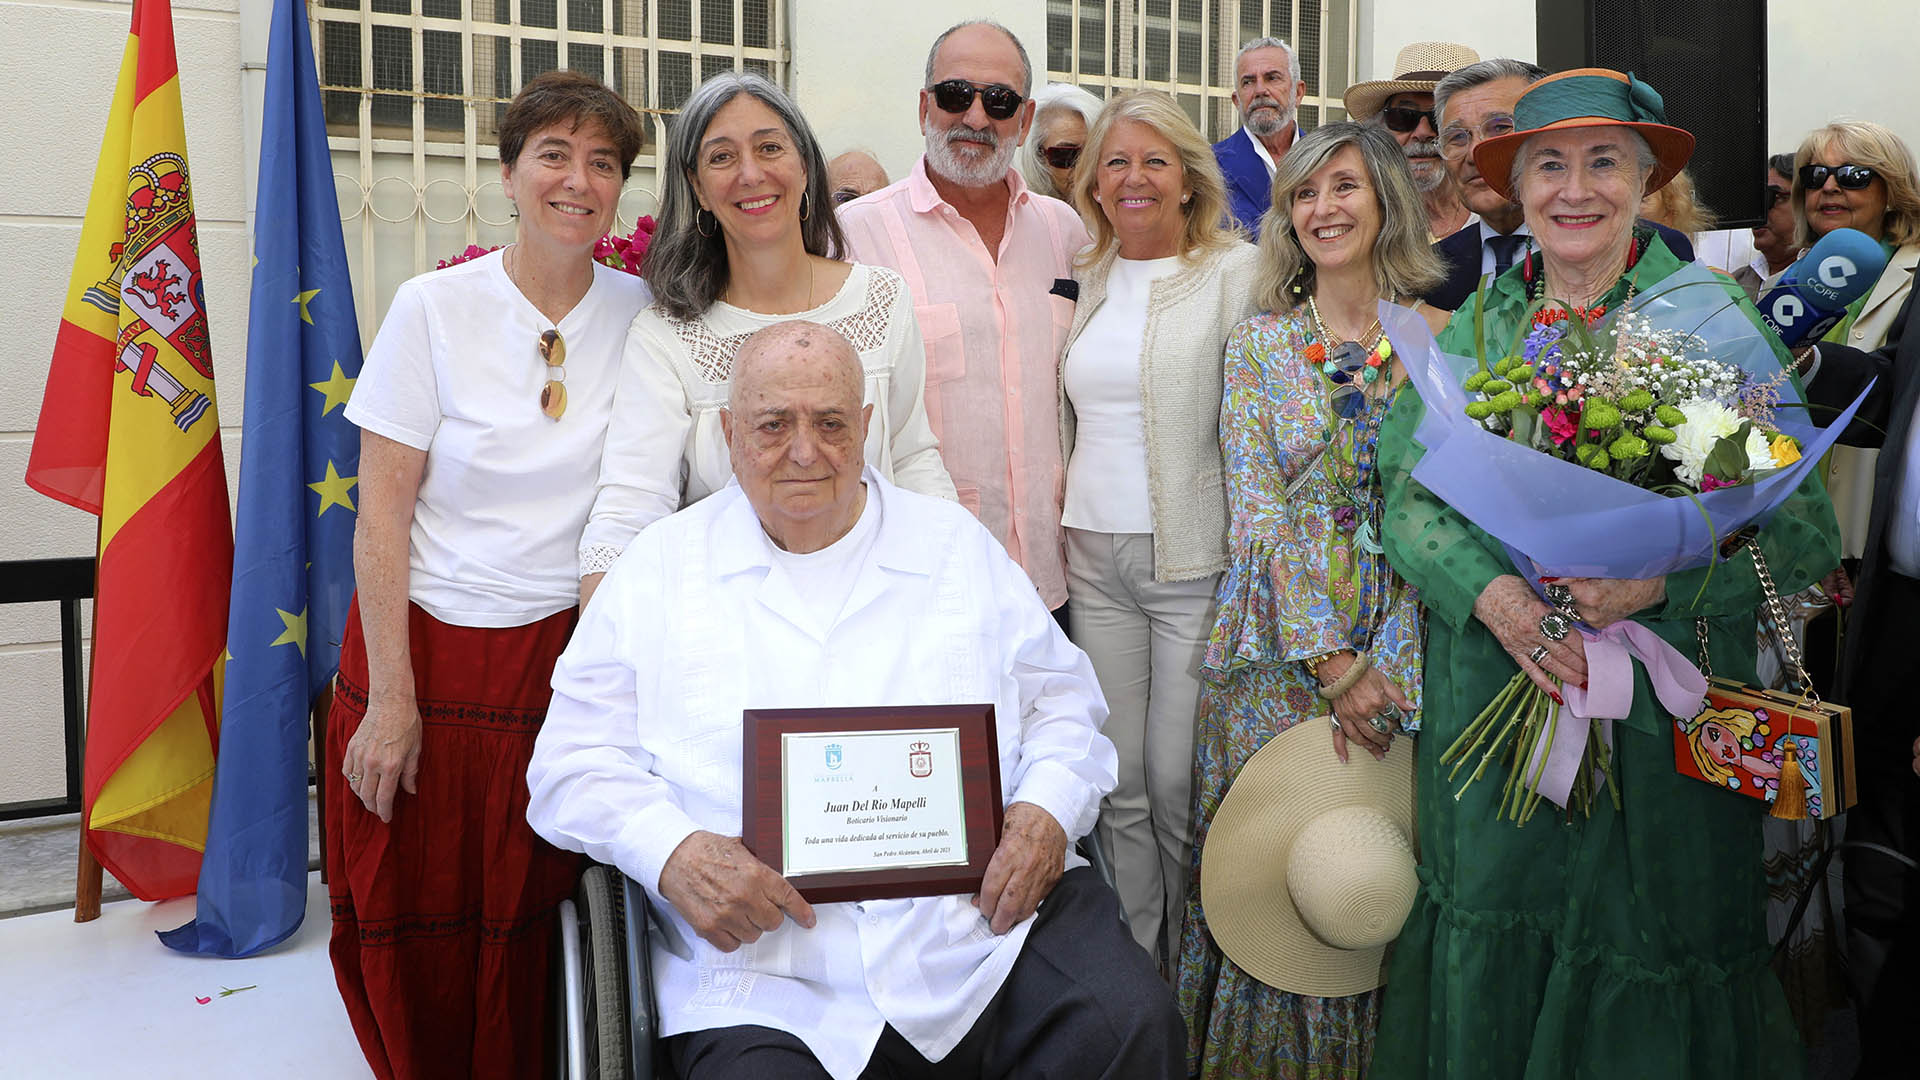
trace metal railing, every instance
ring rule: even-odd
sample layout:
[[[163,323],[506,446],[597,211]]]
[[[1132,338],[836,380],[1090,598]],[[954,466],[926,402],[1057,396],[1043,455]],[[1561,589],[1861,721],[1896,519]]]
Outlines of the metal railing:
[[[83,691],[86,684],[81,621],[81,602],[94,596],[95,560],[91,557],[0,562],[0,604],[57,602],[60,606],[65,752],[65,793],[63,797],[0,803],[0,821],[74,813],[82,808]]]

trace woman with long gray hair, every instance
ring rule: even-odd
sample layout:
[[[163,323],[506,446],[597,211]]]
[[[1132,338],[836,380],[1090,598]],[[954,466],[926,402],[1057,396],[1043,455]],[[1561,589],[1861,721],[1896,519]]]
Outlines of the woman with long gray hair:
[[[725,71],[697,87],[669,129],[658,225],[642,268],[656,299],[632,323],[614,409],[620,419],[606,439],[598,497],[580,546],[584,596],[641,527],[723,487],[732,475],[721,426],[735,353],[751,334],[774,323],[804,319],[836,329],[852,343],[865,373],[865,400],[874,407],[865,448],[866,462],[908,490],[955,498],[924,409],[924,346],[905,281],[891,270],[841,261],[846,246],[830,201],[825,158],[806,119],[780,89],[760,76]]]

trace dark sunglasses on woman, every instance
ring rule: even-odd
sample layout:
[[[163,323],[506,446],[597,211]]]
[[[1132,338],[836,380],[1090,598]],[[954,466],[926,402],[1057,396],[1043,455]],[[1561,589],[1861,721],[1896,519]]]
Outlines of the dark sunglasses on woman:
[[[1799,169],[1799,179],[1807,190],[1823,188],[1827,179],[1830,175],[1841,189],[1860,190],[1868,187],[1877,174],[1871,167],[1854,164],[1845,164],[1838,166],[1829,166],[1821,164],[1807,164]]]
[[[1438,126],[1435,114],[1432,110],[1425,110],[1403,107],[1390,107],[1382,110],[1382,121],[1389,130],[1400,133],[1412,132],[1417,128],[1421,119],[1426,119],[1430,127],[1437,130]]]
[[[1040,153],[1045,162],[1052,167],[1062,169],[1071,169],[1076,163],[1083,149],[1079,145],[1061,144],[1043,148]]]
[[[995,120],[1005,120],[1014,116],[1025,100],[1021,94],[1005,86],[994,84],[975,84],[963,79],[949,79],[929,87],[936,105],[947,113],[958,114],[967,113],[977,92],[987,116]]]

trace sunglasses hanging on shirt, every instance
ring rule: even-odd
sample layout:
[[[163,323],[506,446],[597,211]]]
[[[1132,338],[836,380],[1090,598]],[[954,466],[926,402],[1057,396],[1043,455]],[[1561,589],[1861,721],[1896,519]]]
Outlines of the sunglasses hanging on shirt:
[[[1014,116],[1026,99],[1021,94],[1008,87],[997,84],[977,84],[961,79],[948,79],[928,88],[936,105],[946,113],[959,114],[967,112],[977,93],[981,100],[983,109],[988,117],[995,120],[1005,120]]]
[[[1848,190],[1861,190],[1868,187],[1877,174],[1871,167],[1854,164],[1831,166],[1820,164],[1807,164],[1799,169],[1799,178],[1804,188],[1810,190],[1821,189],[1830,175],[1840,188]]]

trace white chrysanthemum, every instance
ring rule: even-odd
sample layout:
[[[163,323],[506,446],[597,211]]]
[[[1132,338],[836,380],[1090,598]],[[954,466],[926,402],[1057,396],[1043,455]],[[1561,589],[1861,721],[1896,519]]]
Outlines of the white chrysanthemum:
[[[1719,439],[1732,435],[1745,420],[1737,412],[1712,400],[1696,399],[1678,406],[1687,419],[1675,429],[1676,441],[1661,447],[1661,455],[1676,462],[1676,474],[1681,481],[1695,488],[1700,484],[1706,460]],[[1753,440],[1751,436],[1746,443],[1751,460],[1768,460],[1763,438],[1760,456],[1754,457]]]

